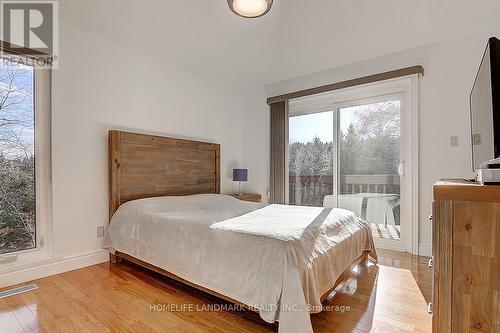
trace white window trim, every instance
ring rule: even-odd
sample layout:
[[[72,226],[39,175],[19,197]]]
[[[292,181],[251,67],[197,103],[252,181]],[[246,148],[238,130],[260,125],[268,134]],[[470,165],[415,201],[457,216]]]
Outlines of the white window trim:
[[[419,74],[407,76],[343,89],[295,99],[289,101],[289,117],[297,116],[326,111],[336,111],[340,108],[353,105],[354,100],[362,104],[372,102],[391,96],[400,96],[402,104],[400,108],[409,110],[402,115],[401,125],[408,134],[407,139],[403,144],[406,156],[400,158],[405,161],[405,175],[410,176],[411,187],[405,190],[405,196],[408,202],[407,209],[409,209],[408,216],[411,216],[411,228],[406,248],[393,248],[397,250],[401,250],[415,254],[419,254],[419,203],[418,172],[419,150],[418,142],[419,120]],[[286,173],[286,193],[288,193],[288,173]],[[335,196],[337,193],[337,184],[333,185]],[[334,114],[334,126],[337,126],[337,118]],[[288,152],[288,140],[285,148]],[[338,163],[334,160],[334,165],[338,167]]]
[[[0,274],[12,271],[37,263],[45,262],[53,257],[52,207],[52,185],[51,162],[51,69],[35,69],[34,74],[35,142],[36,215],[36,248],[16,252],[0,256]]]

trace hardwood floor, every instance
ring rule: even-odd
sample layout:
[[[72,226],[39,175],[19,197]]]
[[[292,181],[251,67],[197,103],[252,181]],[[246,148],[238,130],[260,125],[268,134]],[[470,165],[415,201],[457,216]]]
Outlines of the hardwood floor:
[[[209,305],[220,306],[229,304],[214,297],[173,281],[129,263],[113,265],[105,263],[33,281],[41,288],[28,293],[0,299],[0,332],[9,332],[277,332],[277,325],[266,324],[255,314],[250,312],[200,311],[184,311],[183,306],[191,306],[199,310]],[[426,311],[431,292],[431,273],[425,264],[419,262],[419,258],[395,252],[379,250],[379,265],[370,264],[356,268],[346,282],[338,288],[335,296],[331,295],[324,304],[332,309],[350,306],[350,311],[332,311],[311,315],[314,332],[431,332],[431,317]],[[170,311],[151,311],[151,305],[161,305],[156,310],[162,310],[168,307]]]

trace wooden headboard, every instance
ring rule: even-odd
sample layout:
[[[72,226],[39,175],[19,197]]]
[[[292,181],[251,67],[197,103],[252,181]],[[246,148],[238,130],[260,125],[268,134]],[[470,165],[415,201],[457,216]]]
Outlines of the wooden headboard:
[[[112,130],[108,134],[109,172],[109,219],[120,205],[128,201],[143,198],[163,196],[172,196],[211,193],[220,193],[220,145],[211,143]]]

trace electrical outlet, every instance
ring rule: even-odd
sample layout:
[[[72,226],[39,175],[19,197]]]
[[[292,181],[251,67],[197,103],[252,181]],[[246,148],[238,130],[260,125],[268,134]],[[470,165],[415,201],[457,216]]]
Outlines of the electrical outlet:
[[[98,226],[97,229],[97,238],[101,238],[104,237],[105,229],[105,227],[103,226]]]
[[[450,142],[452,147],[458,147],[459,143],[459,139],[458,136],[451,136],[450,138]]]
[[[425,258],[421,258],[419,262],[422,264],[426,265],[430,265],[429,264],[430,259]]]

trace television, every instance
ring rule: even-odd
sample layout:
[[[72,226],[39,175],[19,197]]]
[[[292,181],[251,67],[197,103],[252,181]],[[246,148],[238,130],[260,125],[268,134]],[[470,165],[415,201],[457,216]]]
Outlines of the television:
[[[470,97],[470,103],[472,143],[472,162],[474,171],[478,171],[483,163],[487,162],[500,156],[500,40],[492,36],[489,41],[483,56],[481,64],[476,77]],[[493,162],[490,167],[495,168]],[[500,167],[499,164],[496,168]]]

